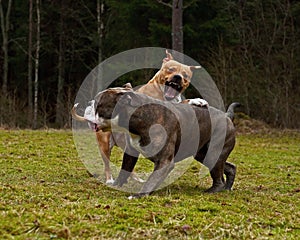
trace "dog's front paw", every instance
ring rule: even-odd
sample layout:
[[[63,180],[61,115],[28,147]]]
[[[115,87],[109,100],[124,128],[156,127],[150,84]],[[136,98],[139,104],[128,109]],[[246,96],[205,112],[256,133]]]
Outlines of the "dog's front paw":
[[[106,179],[106,184],[109,185],[113,185],[115,181],[113,180],[115,179],[111,178],[107,180]]]
[[[132,173],[131,176],[132,179],[140,183],[144,183],[146,181],[144,180],[139,177],[134,173]]]
[[[128,200],[133,200],[131,199],[137,198],[133,195],[132,195],[128,197]]]
[[[121,187],[128,182],[126,181],[128,180],[122,180],[119,178],[118,178],[114,181],[113,181],[112,185],[117,187]]]
[[[121,169],[121,170],[116,180],[114,181],[113,186],[116,186],[121,187],[125,184],[126,184],[128,179],[131,174],[131,172]]]
[[[205,100],[200,98],[197,98],[193,99],[189,99],[188,104],[193,105],[204,107],[204,106],[208,106],[208,102]]]
[[[147,196],[148,196],[148,194],[138,193],[133,195],[132,195],[128,197],[128,201],[129,200],[140,198]]]

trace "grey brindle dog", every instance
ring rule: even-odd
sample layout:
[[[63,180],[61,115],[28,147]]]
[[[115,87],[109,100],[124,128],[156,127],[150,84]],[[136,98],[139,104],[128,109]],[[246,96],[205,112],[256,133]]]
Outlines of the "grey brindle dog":
[[[95,122],[102,131],[114,131],[126,132],[128,137],[121,170],[118,177],[114,183],[117,186],[121,186],[126,183],[138,159],[139,152],[154,163],[154,170],[145,183],[139,193],[131,197],[139,197],[151,194],[164,180],[174,167],[175,163],[191,156],[208,167],[213,181],[212,185],[206,192],[218,192],[224,190],[231,190],[234,182],[236,171],[235,165],[226,161],[235,144],[235,130],[232,120],[234,113],[234,108],[241,104],[233,102],[225,113],[211,106],[197,106],[186,104],[171,103],[154,99],[141,93],[134,92],[130,89],[126,88],[110,88],[99,93],[95,98],[96,117]],[[214,148],[214,142],[219,142]],[[218,152],[219,148],[219,154],[212,154]],[[224,180],[224,173],[226,177]]]

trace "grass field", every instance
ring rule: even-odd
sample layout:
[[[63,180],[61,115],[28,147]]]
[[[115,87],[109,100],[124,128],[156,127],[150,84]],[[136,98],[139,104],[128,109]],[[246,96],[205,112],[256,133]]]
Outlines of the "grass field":
[[[129,194],[106,187],[94,178],[89,176],[75,149],[71,131],[60,131],[0,130],[0,239],[299,239],[300,233],[300,132],[282,132],[274,131],[268,134],[243,134],[238,136],[236,147],[228,159],[237,165],[237,175],[233,191],[214,194],[207,194],[202,192],[211,185],[210,177],[199,178],[200,163],[195,162],[181,178],[167,187],[155,192],[152,196],[140,199],[128,200]]]

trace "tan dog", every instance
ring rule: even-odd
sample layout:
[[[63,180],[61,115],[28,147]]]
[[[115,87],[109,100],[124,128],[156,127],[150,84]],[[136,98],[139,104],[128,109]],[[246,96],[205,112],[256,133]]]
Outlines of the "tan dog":
[[[188,66],[180,63],[174,60],[171,54],[167,50],[166,52],[167,57],[163,59],[163,63],[160,70],[156,73],[154,77],[145,85],[138,89],[137,92],[139,92],[157,99],[171,101],[180,102],[181,98],[180,94],[184,92],[189,85],[193,74],[192,70],[197,68],[201,68],[201,66]]]
[[[181,95],[186,89],[189,85],[193,74],[191,70],[201,68],[201,66],[191,66],[185,65],[174,60],[172,55],[166,50],[166,58],[164,58],[161,68],[149,82],[138,89],[136,91],[157,99],[165,101],[181,102]],[[73,118],[79,121],[86,121],[90,123],[90,124],[96,132],[96,135],[101,155],[103,159],[105,168],[106,184],[112,184],[113,180],[110,168],[110,156],[112,147],[116,143],[110,144],[111,132],[104,132],[98,129],[97,125],[86,118],[79,116],[76,112],[76,106],[75,104],[71,111]],[[133,178],[139,181],[143,181],[138,178],[133,175]],[[127,85],[126,87],[130,88],[131,86]]]

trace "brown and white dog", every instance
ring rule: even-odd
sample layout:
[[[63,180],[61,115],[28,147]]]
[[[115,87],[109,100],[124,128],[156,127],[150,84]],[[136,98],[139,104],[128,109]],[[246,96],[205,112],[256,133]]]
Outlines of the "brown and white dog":
[[[163,59],[162,65],[160,69],[148,83],[136,90],[138,92],[163,101],[180,102],[182,101],[181,94],[186,90],[190,83],[193,74],[193,70],[201,68],[201,66],[189,66],[178,62],[174,60],[172,55],[166,50],[166,58]],[[75,104],[71,111],[72,117],[76,120],[89,122],[89,124],[96,132],[97,140],[102,158],[104,162],[105,169],[106,183],[108,184],[112,184],[113,180],[110,168],[110,158],[111,150],[114,144],[110,144],[111,140],[111,132],[103,132],[102,130],[98,129],[96,124],[90,121],[88,111],[94,111],[92,103],[87,109],[84,117],[80,116],[76,113],[76,109],[77,105]],[[137,181],[143,181],[140,179],[136,178]],[[202,104],[200,100],[200,103],[197,102],[196,104]],[[206,104],[204,101],[204,105]],[[127,86],[129,88],[131,87]]]
[[[172,103],[155,99],[140,93],[135,92],[127,88],[112,88],[100,92],[95,98],[95,103],[96,113],[95,122],[100,129],[104,131],[118,131],[128,133],[127,142],[122,164],[122,169],[113,185],[120,186],[126,183],[137,161],[139,152],[154,163],[154,170],[147,180],[138,194],[132,197],[139,197],[150,194],[156,190],[174,167],[175,163],[191,156],[209,168],[213,182],[212,187],[208,189],[208,192],[218,192],[224,190],[230,190],[234,182],[236,167],[226,160],[233,149],[235,144],[235,130],[232,120],[234,113],[234,108],[240,105],[239,103],[234,103],[230,105],[226,113],[207,105],[203,107],[187,104]],[[216,150],[219,154],[215,155]],[[226,177],[224,181],[224,173]]]

